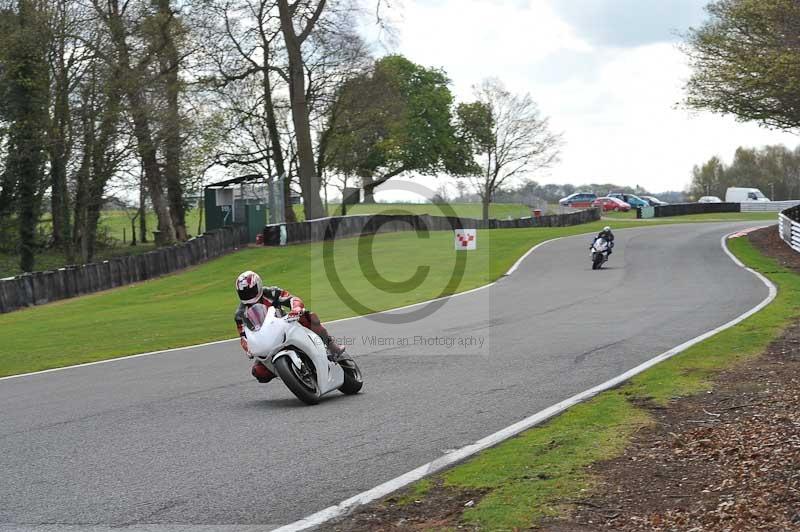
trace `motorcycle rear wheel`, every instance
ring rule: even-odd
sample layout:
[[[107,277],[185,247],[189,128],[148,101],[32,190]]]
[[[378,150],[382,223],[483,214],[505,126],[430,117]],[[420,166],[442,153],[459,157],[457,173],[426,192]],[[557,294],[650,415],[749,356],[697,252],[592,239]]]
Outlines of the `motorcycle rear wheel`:
[[[309,405],[314,405],[319,403],[321,395],[319,391],[319,387],[316,380],[316,376],[309,367],[309,363],[303,359],[303,365],[301,369],[296,368],[289,356],[283,356],[274,361],[275,370],[282,381],[297,398]]]

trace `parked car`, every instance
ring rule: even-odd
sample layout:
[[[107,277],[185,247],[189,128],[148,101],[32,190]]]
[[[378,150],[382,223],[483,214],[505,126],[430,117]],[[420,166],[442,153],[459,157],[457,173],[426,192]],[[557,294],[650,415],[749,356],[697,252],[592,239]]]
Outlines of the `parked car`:
[[[559,205],[580,208],[586,208],[591,207],[593,202],[597,199],[597,195],[593,193],[581,192],[577,192],[559,200]]]
[[[703,196],[696,202],[701,203],[722,203],[722,201],[719,197],[713,196]]]
[[[649,207],[651,205],[649,203],[635,195],[631,194],[617,193],[609,193],[608,197],[616,198],[629,204],[633,208],[645,207]]]
[[[630,211],[631,207],[629,204],[617,198],[607,197],[602,197],[595,200],[592,204],[593,207],[600,207],[604,212],[609,211],[626,212]]]
[[[652,207],[663,206],[668,205],[668,203],[661,200],[653,196],[642,196],[641,198],[648,202]]]
[[[765,196],[758,188],[728,187],[726,191],[725,201],[735,203],[758,202],[770,202],[770,199]]]

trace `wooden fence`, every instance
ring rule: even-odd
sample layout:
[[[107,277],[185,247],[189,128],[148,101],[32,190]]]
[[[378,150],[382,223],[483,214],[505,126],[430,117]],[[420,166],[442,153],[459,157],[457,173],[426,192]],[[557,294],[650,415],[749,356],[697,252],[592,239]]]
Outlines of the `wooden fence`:
[[[0,314],[23,308],[92,293],[154,278],[192,266],[235,250],[248,242],[247,227],[237,225],[211,231],[182,243],[173,246],[161,248],[142,254],[115,258],[104,262],[65,267],[57,270],[30,273],[0,280]]]

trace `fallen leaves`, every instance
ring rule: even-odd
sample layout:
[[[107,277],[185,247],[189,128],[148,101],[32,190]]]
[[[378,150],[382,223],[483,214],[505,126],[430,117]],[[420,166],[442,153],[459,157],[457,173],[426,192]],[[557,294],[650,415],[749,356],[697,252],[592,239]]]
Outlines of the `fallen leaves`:
[[[573,519],[552,524],[552,531],[586,531],[590,530],[730,532],[764,530],[800,530],[800,378],[800,328],[800,323],[772,345],[765,357],[719,375],[714,392],[674,401],[667,409],[654,409],[655,427],[639,434],[622,457],[596,467],[600,472],[600,487],[585,501],[576,504],[577,509]],[[614,508],[614,512],[601,512],[598,508]]]

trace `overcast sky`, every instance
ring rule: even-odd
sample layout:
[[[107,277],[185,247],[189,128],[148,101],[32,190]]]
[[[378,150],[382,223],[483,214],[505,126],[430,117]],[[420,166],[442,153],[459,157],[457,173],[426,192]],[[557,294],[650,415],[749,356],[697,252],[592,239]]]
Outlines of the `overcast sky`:
[[[516,92],[529,92],[551,119],[553,128],[564,133],[565,142],[560,163],[550,170],[531,177],[538,181],[560,183],[613,182],[625,185],[640,185],[653,191],[682,190],[689,184],[692,166],[718,154],[728,162],[739,145],[785,144],[792,147],[800,143],[796,136],[768,130],[709,113],[692,113],[677,106],[682,98],[682,88],[690,73],[685,57],[678,48],[682,35],[692,26],[699,26],[705,18],[704,0],[403,0],[402,4],[392,3],[392,16],[400,37],[395,50],[417,63],[443,68],[452,79],[454,92],[459,102],[471,99],[471,87],[485,77],[498,77]]]

